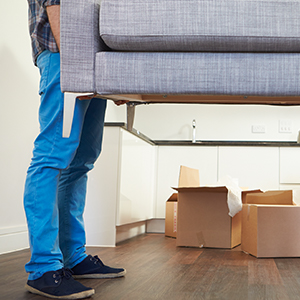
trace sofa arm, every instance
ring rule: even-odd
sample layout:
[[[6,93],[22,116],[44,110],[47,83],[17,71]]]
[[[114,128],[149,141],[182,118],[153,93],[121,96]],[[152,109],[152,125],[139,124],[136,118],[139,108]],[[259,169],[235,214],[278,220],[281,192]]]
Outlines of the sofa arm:
[[[61,0],[61,86],[62,92],[90,92],[94,93],[95,91],[94,77],[95,61],[95,54],[100,51],[107,49],[99,34],[99,20],[100,0]]]

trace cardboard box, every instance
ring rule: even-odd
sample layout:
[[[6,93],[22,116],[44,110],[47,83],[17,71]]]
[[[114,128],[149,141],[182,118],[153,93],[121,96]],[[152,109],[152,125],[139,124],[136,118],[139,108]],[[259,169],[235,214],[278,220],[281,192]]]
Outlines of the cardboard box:
[[[178,188],[174,189],[178,191],[178,213],[177,236],[177,246],[200,247],[225,248],[233,248],[241,243],[241,213],[236,214],[233,218],[228,215],[229,211],[227,201],[228,188],[224,186],[222,187],[200,187],[199,176],[199,171],[194,169],[187,168],[182,166],[180,172],[180,183]]]
[[[247,253],[259,258],[268,257],[300,257],[300,206],[294,205],[293,200],[292,191],[271,191],[264,193],[254,193],[245,196],[245,204],[243,204],[242,217],[242,250]]]
[[[177,193],[173,193],[166,203],[166,209],[165,228],[165,236],[170,237],[176,238],[177,230]]]

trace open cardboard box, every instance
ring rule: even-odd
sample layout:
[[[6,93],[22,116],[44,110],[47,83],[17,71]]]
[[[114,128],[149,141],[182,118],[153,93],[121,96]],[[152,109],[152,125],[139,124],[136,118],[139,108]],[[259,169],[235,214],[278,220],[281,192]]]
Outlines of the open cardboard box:
[[[225,248],[233,248],[241,243],[241,213],[236,214],[233,218],[229,216],[229,210],[227,202],[228,190],[227,186],[209,187],[200,187],[199,171],[197,170],[181,166],[179,181],[179,187],[174,189],[178,191],[177,231],[177,246],[200,247]]]
[[[300,257],[300,206],[296,206],[293,202],[293,194],[291,190],[289,191],[275,191],[252,193],[246,194],[243,199],[242,222],[242,250],[247,253],[259,258],[268,257]]]

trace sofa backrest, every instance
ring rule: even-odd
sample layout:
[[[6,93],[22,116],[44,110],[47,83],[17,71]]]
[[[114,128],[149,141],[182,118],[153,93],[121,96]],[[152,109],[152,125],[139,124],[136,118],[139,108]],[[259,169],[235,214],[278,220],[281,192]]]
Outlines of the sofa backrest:
[[[120,51],[173,52],[179,51],[184,52],[199,52],[203,51],[212,52],[300,52],[300,2],[293,0],[200,0],[143,0],[102,0],[100,16],[100,35],[104,41],[111,49]]]

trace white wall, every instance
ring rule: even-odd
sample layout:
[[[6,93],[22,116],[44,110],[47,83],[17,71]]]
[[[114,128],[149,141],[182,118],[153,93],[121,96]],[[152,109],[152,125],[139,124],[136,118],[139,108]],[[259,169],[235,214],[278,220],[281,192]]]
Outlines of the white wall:
[[[23,190],[26,172],[31,156],[33,141],[38,131],[37,111],[39,102],[38,89],[39,74],[37,68],[33,66],[31,58],[31,49],[27,21],[27,1],[21,0],[13,0],[9,1],[0,1],[0,64],[1,68],[0,79],[1,108],[0,113],[0,136],[1,140],[0,157],[0,201],[1,205],[0,216],[0,253],[10,251],[27,246],[26,222],[23,210]],[[300,128],[300,121],[298,117],[300,111],[300,107],[240,106],[178,105],[158,105],[137,106],[136,113],[135,128],[153,139],[191,139],[191,123],[193,118],[197,120],[197,139],[208,140],[296,140],[297,132]],[[106,122],[126,122],[126,112],[125,107],[117,107],[112,103],[108,103]],[[288,134],[278,134],[278,121],[281,119],[291,120],[293,124],[293,132]],[[262,124],[266,126],[266,134],[251,134],[251,128],[252,124]]]
[[[0,79],[1,111],[0,109],[0,135],[1,139],[0,158],[1,165],[0,180],[0,200],[1,204],[0,217],[0,253],[1,253],[28,246],[27,239],[26,224],[23,209],[22,197],[26,171],[30,161],[33,140],[38,130],[37,115],[37,111],[39,99],[37,92],[39,75],[37,69],[32,66],[29,36],[27,28],[27,2],[18,0],[0,2],[0,64],[1,68]]]

